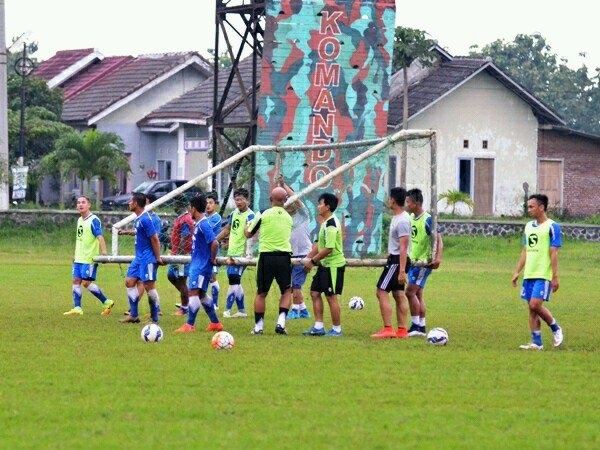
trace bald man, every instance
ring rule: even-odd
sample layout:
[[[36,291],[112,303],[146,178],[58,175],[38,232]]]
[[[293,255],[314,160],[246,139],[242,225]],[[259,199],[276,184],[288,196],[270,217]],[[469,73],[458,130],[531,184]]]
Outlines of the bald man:
[[[292,250],[290,241],[293,222],[292,218],[283,207],[287,198],[285,189],[277,187],[271,191],[270,199],[271,207],[256,215],[245,232],[246,237],[250,238],[260,230],[259,241],[259,257],[257,271],[257,292],[254,303],[255,326],[251,333],[258,336],[263,334],[265,307],[265,301],[274,278],[279,286],[281,294],[279,305],[279,313],[275,330],[276,334],[286,335],[286,318],[290,308],[292,290],[291,285],[292,272],[291,259]]]

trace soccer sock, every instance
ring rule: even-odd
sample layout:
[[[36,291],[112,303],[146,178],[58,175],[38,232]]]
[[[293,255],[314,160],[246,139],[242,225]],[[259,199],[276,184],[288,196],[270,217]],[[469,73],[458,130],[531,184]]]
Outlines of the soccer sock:
[[[237,287],[239,285],[230,285],[227,292],[226,305],[226,310],[231,310],[232,307],[236,297]]]
[[[417,316],[412,316],[412,323],[416,326],[421,326],[419,325],[420,323],[420,318],[417,314]]]
[[[139,294],[136,286],[132,288],[127,288],[127,293],[130,306],[130,315],[133,317],[137,318],[138,316],[138,308]]]
[[[96,284],[92,283],[91,283],[87,286],[87,290],[93,295],[97,298],[103,303],[107,300],[107,298],[102,291]]]
[[[559,330],[559,326],[554,318],[552,322],[549,326],[553,332],[555,332]]]
[[[236,299],[235,299],[237,307],[239,311],[245,311],[245,307],[244,302],[245,299],[244,292],[242,285],[238,285]]]
[[[262,313],[255,313],[255,331],[259,331],[263,330],[264,316],[264,312]]]
[[[195,295],[197,296],[190,296],[189,298],[188,311],[188,315],[187,324],[193,326],[194,326],[197,314],[200,308],[201,304],[199,297],[199,296]]]
[[[293,304],[292,307],[293,310],[297,312],[300,311],[300,304]]]
[[[154,322],[158,322],[158,312],[160,311],[159,302],[159,297],[158,293],[156,289],[152,289],[148,291],[148,299],[150,308],[151,316],[151,317]]]
[[[324,328],[324,326],[323,322],[318,322],[316,320],[313,328],[319,330]]]
[[[218,281],[214,281],[216,282],[211,283],[211,291],[213,303],[216,306],[218,306],[218,299],[220,291],[220,287]]]
[[[298,306],[300,311],[308,309],[307,308],[307,307],[305,303],[306,302],[301,302]]]
[[[332,329],[337,332],[338,332],[338,333],[342,331],[341,325],[335,326],[337,325],[332,325]]]
[[[72,292],[74,304],[75,307],[81,307],[82,290],[80,285],[72,285]]]
[[[426,325],[426,318],[424,317],[420,317],[420,325],[421,327],[425,327]]]
[[[542,346],[542,342],[541,331],[532,331],[532,339],[533,343],[539,346]]]
[[[201,303],[205,311],[211,322],[212,323],[219,323],[219,321],[215,311],[212,299],[206,295],[205,296],[201,301]]]
[[[279,310],[279,316],[277,321],[277,325],[282,326],[280,327],[285,328],[287,313],[288,315],[289,310],[288,308],[284,308],[280,307]]]

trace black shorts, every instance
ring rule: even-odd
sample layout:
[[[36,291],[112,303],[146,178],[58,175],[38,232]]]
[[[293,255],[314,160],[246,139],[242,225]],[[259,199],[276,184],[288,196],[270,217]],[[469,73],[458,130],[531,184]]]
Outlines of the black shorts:
[[[274,279],[276,280],[282,294],[287,290],[291,288],[292,273],[291,256],[289,253],[281,252],[271,252],[269,253],[260,253],[258,263],[256,280],[258,293],[268,293]]]
[[[327,297],[335,295],[341,295],[343,290],[345,266],[341,267],[333,268],[319,266],[315,275],[314,275],[310,290],[314,292],[324,293]]]
[[[386,265],[377,283],[377,288],[387,292],[394,291],[405,291],[405,285],[398,282],[399,268],[400,268],[399,259],[399,255],[389,255]],[[410,258],[407,257],[407,261],[405,271],[407,274],[410,266]]]

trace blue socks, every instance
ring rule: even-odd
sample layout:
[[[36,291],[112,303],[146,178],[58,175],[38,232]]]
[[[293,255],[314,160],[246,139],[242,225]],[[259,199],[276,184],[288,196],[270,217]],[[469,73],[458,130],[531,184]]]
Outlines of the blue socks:
[[[130,315],[137,318],[138,316],[138,308],[139,296],[138,292],[137,287],[132,287],[134,288],[127,288],[127,291],[130,308]]]
[[[218,299],[220,291],[220,287],[218,281],[217,281],[210,283],[213,303],[214,306],[218,307]]]
[[[202,300],[202,305],[207,315],[212,323],[219,323],[219,321],[214,308],[212,300],[207,296],[205,296]]]
[[[87,288],[88,291],[98,299],[102,303],[104,303],[107,299],[107,298],[102,291],[96,284],[92,283],[90,283]]]
[[[75,307],[81,307],[81,302],[82,294],[81,285],[74,285],[76,284],[72,285],[72,292],[74,304]]]
[[[532,342],[537,345],[540,346],[542,346],[542,342],[541,331],[534,331],[531,333],[532,337]]]
[[[151,317],[153,322],[158,322],[159,315],[158,314],[160,310],[159,301],[159,297],[158,293],[156,289],[152,289],[147,292],[150,309]]]
[[[557,320],[553,320],[553,323],[550,325],[549,325],[552,331],[553,332],[554,332],[558,331],[560,327],[559,326],[556,321]]]
[[[187,313],[187,324],[193,326],[195,325],[195,320],[201,304],[198,296],[190,296],[189,301]]]

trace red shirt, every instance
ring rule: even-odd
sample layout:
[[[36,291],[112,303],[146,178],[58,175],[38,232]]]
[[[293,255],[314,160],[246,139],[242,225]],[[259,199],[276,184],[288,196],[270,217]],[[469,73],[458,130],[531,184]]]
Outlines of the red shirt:
[[[182,241],[184,242],[183,251],[181,254],[190,254],[192,246],[192,238],[194,227],[194,222],[189,212],[186,212],[177,218],[173,226],[173,229],[171,235],[171,255],[178,255],[178,250]]]

